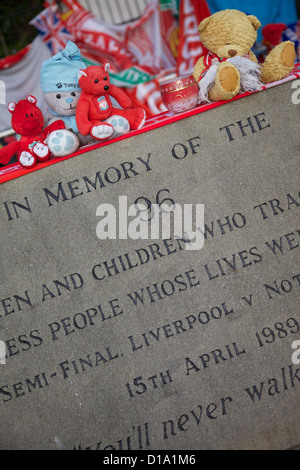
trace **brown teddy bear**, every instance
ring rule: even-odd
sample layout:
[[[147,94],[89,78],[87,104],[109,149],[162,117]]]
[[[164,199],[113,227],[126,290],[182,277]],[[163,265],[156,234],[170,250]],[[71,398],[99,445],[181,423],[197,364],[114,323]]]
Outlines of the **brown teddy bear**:
[[[199,98],[200,102],[204,102],[224,100],[230,100],[240,92],[260,90],[263,83],[269,83],[286,77],[293,68],[296,57],[294,43],[290,41],[283,42],[274,48],[268,55],[263,64],[258,64],[255,56],[251,49],[257,38],[257,31],[261,26],[260,21],[253,15],[247,15],[241,11],[228,9],[218,12],[204,19],[199,25],[198,29],[201,43],[209,50],[208,55],[200,58],[195,65],[193,75],[200,88]]]

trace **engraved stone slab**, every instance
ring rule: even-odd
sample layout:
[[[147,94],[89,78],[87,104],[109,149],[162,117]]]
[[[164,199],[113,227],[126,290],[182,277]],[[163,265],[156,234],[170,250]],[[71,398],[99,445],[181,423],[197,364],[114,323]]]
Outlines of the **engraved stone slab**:
[[[300,337],[299,292],[300,281],[299,262],[300,231],[299,222],[299,143],[300,105],[293,104],[291,83],[286,83],[265,91],[75,157],[3,184],[0,188],[1,247],[0,340],[5,342],[6,357],[0,362],[0,383],[1,449],[157,449],[292,448],[300,443],[300,385],[299,344]],[[177,204],[204,204],[205,220],[203,249],[188,250],[184,241],[171,237],[154,239],[99,239],[96,230],[101,217],[95,213],[101,204],[114,205],[119,218],[119,196],[126,196],[128,207],[136,202],[158,203],[167,198]]]

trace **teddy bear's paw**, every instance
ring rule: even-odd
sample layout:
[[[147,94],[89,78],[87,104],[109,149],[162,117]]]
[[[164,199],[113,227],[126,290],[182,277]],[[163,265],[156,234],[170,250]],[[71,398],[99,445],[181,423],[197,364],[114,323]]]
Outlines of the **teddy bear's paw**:
[[[215,79],[215,85],[213,89],[209,92],[209,98],[213,101],[226,100],[230,100],[238,94],[240,90],[240,74],[236,67],[228,62],[222,62],[218,68]]]
[[[281,55],[281,59],[283,66],[289,68],[290,70],[294,67],[296,55],[295,46],[294,48],[294,43],[288,42],[287,42],[283,48]]]
[[[220,83],[223,90],[227,93],[235,93],[239,91],[240,81],[240,76],[238,71],[235,67],[231,66],[224,66],[220,72],[219,77]]]
[[[27,151],[22,151],[19,157],[19,162],[23,167],[27,168],[31,168],[35,166],[37,162],[37,160],[36,156]]]
[[[94,126],[92,128],[90,132],[91,135],[97,140],[104,140],[112,136],[114,129],[110,124],[107,123],[103,124],[102,122],[102,124]]]
[[[267,56],[261,68],[261,80],[265,83],[270,83],[275,81],[280,80],[288,76],[289,72],[293,69],[295,63],[296,53],[294,43],[291,41],[286,41],[281,43],[271,50]]]
[[[108,123],[113,127],[113,132],[112,136],[113,138],[121,136],[129,132],[130,128],[130,126],[129,121],[125,118],[121,116],[117,115],[114,115],[109,117],[106,121]]]
[[[32,149],[32,153],[36,156],[38,161],[43,162],[45,162],[49,160],[50,158],[50,151],[47,145],[41,142],[37,142],[33,147]]]
[[[47,144],[53,156],[58,157],[62,157],[67,156],[73,153],[78,149],[79,145],[79,139],[74,133],[70,131],[65,129],[60,130],[51,132],[47,139]]]

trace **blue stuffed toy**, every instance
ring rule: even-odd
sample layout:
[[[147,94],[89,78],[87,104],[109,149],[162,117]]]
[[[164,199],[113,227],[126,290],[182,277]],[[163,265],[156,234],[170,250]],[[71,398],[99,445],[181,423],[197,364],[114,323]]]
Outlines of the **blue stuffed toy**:
[[[80,145],[84,145],[92,140],[90,137],[84,136],[79,133],[76,123],[75,114],[78,101],[81,91],[78,81],[78,71],[87,68],[81,58],[79,49],[75,43],[69,40],[64,50],[43,62],[41,69],[40,82],[44,97],[48,107],[48,111],[45,117],[49,124],[57,120],[63,120],[65,124],[66,129],[53,132],[47,143],[53,155],[57,157],[62,157],[75,152]]]

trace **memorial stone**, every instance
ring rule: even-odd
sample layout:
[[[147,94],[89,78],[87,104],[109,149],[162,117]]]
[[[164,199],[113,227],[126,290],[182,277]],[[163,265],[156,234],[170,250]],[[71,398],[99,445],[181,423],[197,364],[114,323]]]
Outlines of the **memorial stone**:
[[[196,112],[167,125],[88,151],[0,185],[1,255],[0,312],[0,383],[1,449],[187,450],[204,449],[288,449],[300,444],[300,379],[299,248],[300,244],[299,141],[300,104],[294,104],[292,81],[200,113]],[[162,207],[163,202],[186,208],[204,205],[204,226],[195,232],[205,243],[192,247],[191,237],[170,235],[157,238],[140,238],[136,215],[127,213],[127,209],[142,203],[147,207],[140,215],[151,223],[150,203]],[[104,229],[111,238],[100,239]]]

